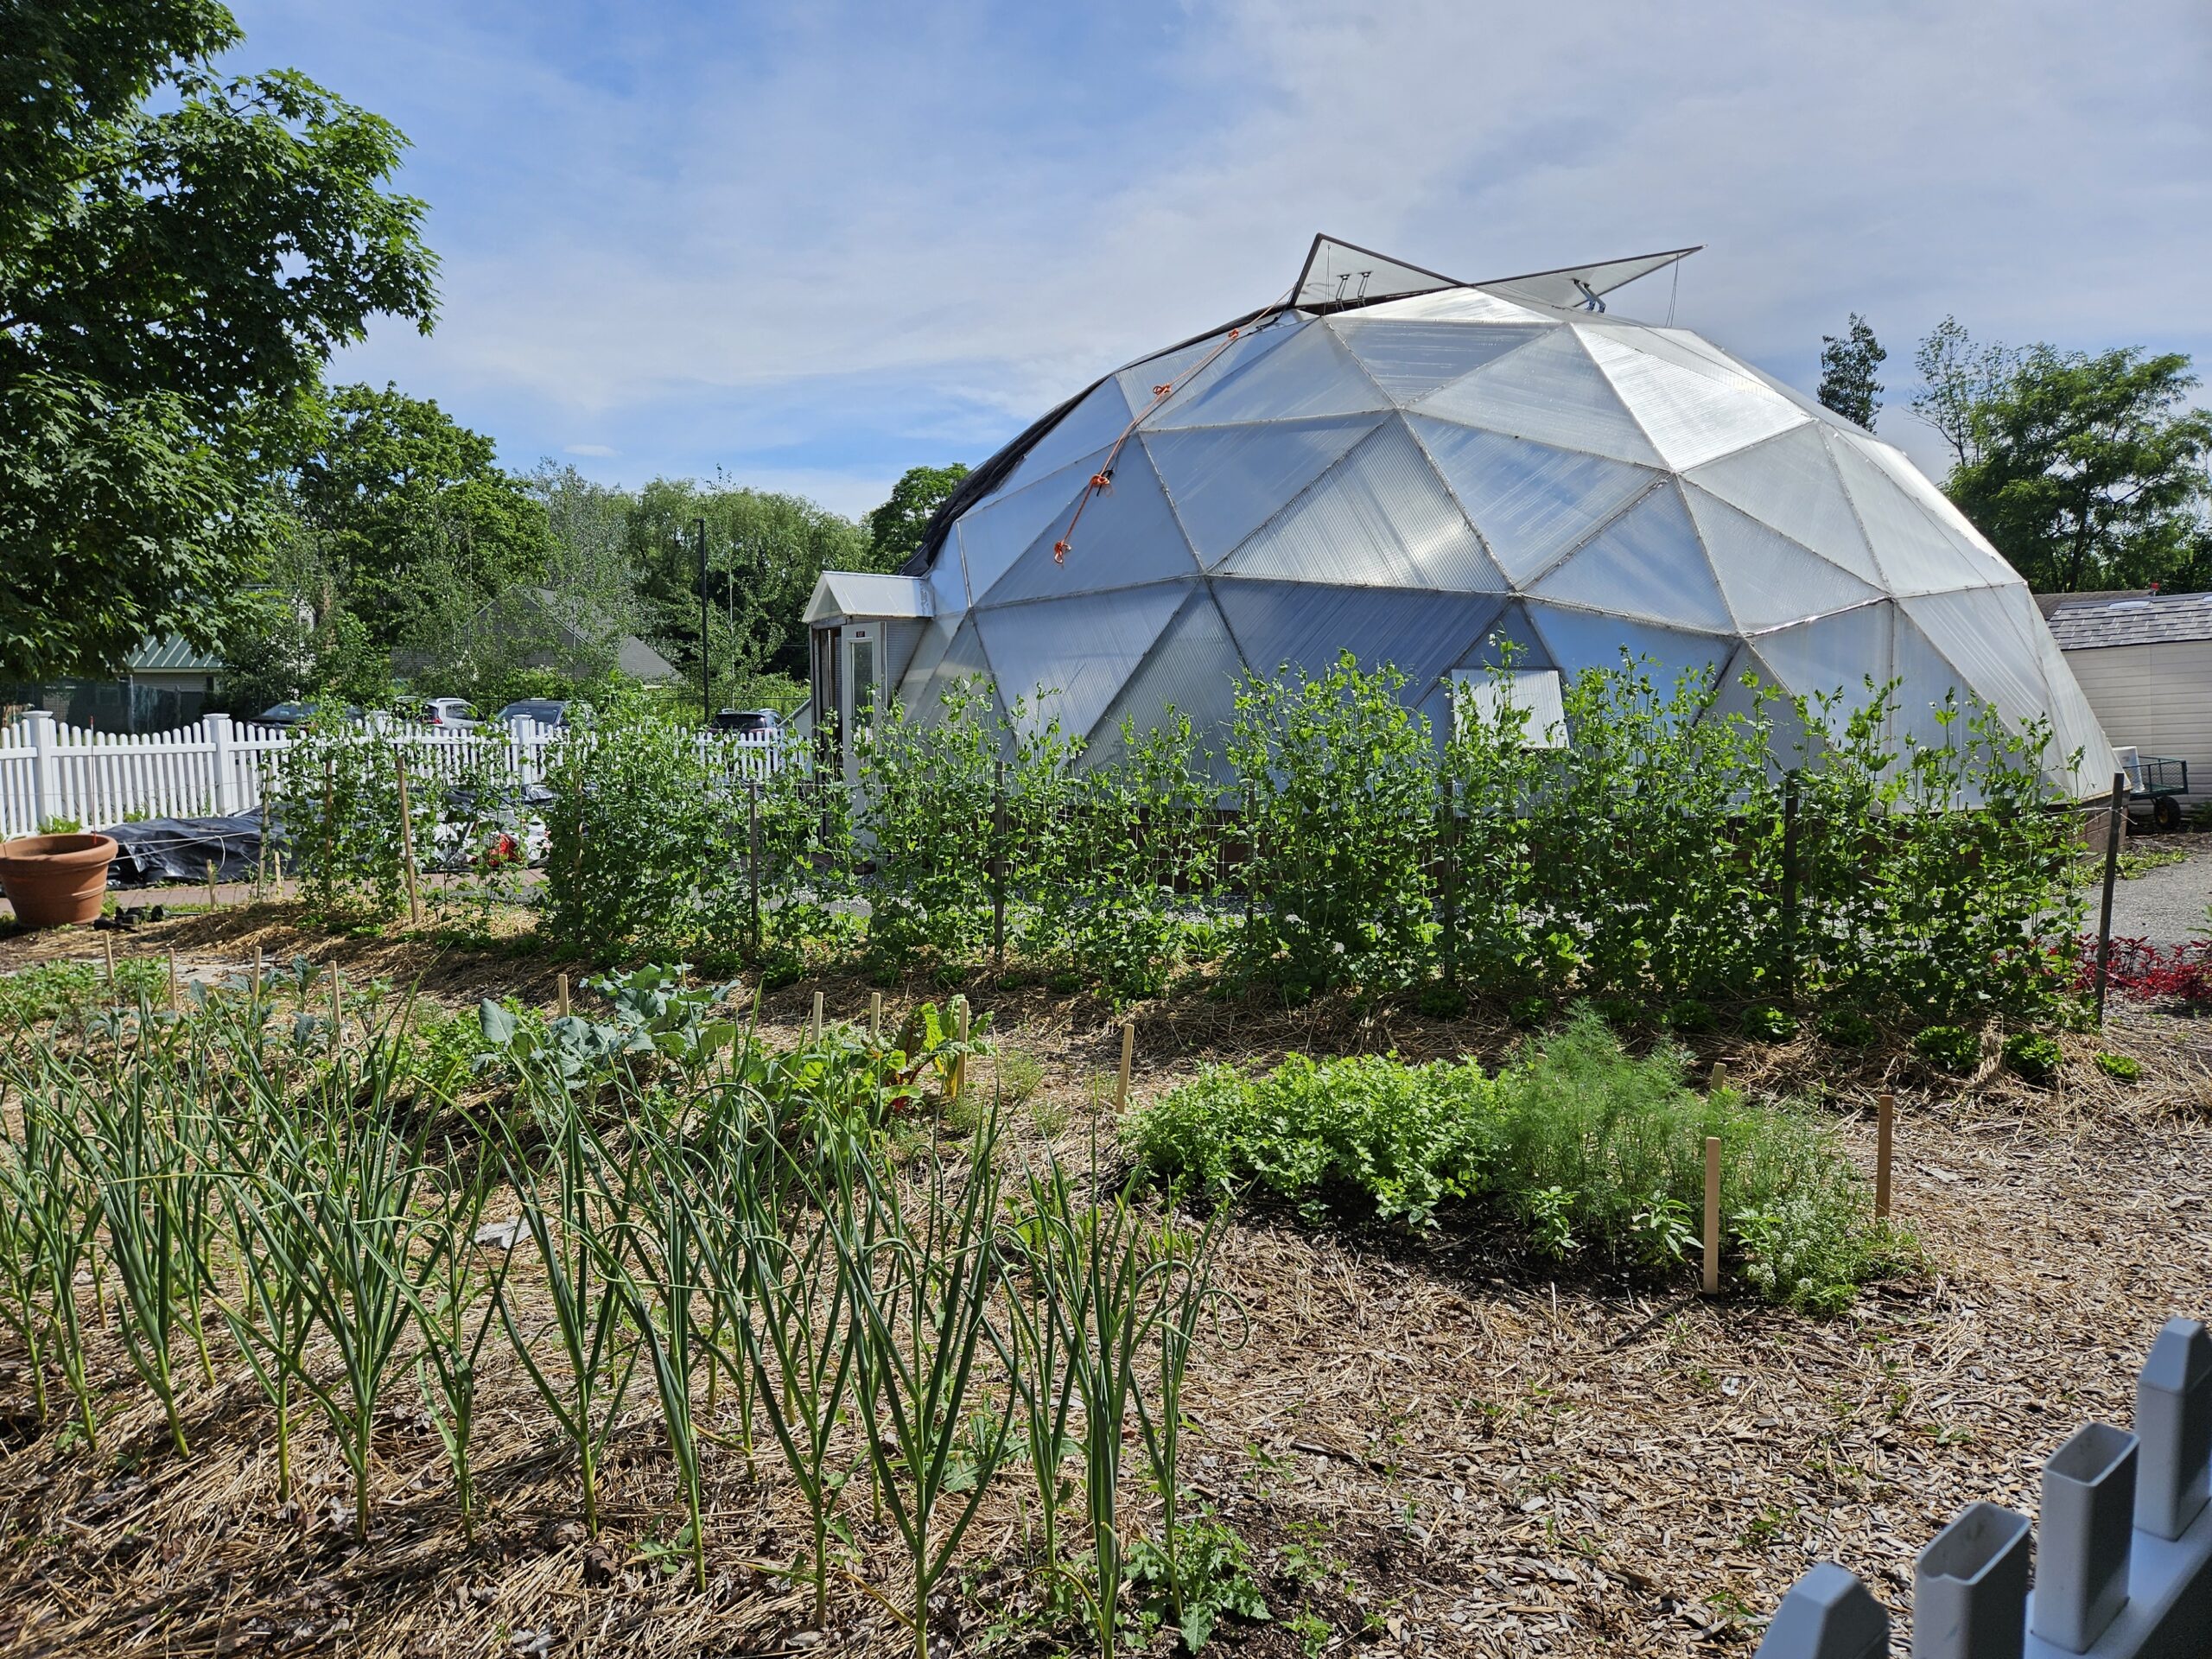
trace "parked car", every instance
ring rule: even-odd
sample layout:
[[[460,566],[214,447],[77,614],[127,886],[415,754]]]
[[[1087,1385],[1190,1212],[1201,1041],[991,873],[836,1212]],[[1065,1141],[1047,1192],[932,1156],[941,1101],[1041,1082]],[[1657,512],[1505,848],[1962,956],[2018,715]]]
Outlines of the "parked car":
[[[290,728],[306,724],[315,714],[313,706],[304,702],[287,702],[273,705],[247,723],[276,728]],[[360,721],[369,717],[360,706],[348,704],[345,709],[345,716],[348,721]]]
[[[566,712],[569,706],[568,701],[553,699],[524,699],[506,704],[498,713],[494,719],[499,723],[530,722],[544,727],[565,727],[568,723]]]
[[[417,716],[424,724],[445,729],[467,729],[480,726],[483,722],[478,711],[465,700],[455,697],[435,697],[425,700],[419,707]]]
[[[779,741],[785,734],[785,728],[782,716],[774,710],[763,709],[746,710],[725,709],[717,712],[710,723],[713,730],[759,738],[770,742]]]

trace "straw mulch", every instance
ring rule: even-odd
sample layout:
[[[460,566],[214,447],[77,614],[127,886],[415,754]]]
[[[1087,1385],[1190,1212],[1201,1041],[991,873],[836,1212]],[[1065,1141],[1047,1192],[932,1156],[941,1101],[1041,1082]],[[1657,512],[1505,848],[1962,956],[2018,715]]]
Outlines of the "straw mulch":
[[[1870,1290],[1849,1316],[1827,1320],[1605,1280],[1542,1278],[1475,1224],[1420,1237],[1352,1224],[1321,1232],[1255,1211],[1228,1230],[1219,1278],[1243,1307],[1193,1370],[1185,1468],[1193,1489],[1249,1542],[1275,1622],[1222,1628],[1222,1652],[1287,1656],[1304,1650],[1286,1619],[1317,1615],[1331,1649],[1394,1654],[1748,1654],[1782,1592],[1815,1560],[1838,1560],[1862,1575],[1905,1621],[1913,1554],[1965,1503],[1984,1497],[2033,1511],[2041,1459],[2083,1420],[2128,1421],[2135,1368],[2164,1319],[2212,1312],[2212,1027],[2123,1009],[2102,1037],[2071,1036],[2061,1084],[2032,1089],[1990,1067],[1967,1082],[1929,1078],[1890,1046],[1866,1058],[1715,1038],[1699,1048],[1751,1089],[1816,1097],[1870,1163],[1874,1091],[1897,1091],[1897,1207],[1926,1248],[1925,1275]],[[895,1597],[900,1554],[869,1518],[864,1477],[849,1490],[853,1537],[819,1628],[808,1592],[777,1574],[804,1550],[803,1513],[766,1443],[753,1465],[734,1446],[709,1459],[711,1586],[696,1593],[666,1549],[681,1522],[671,1466],[641,1394],[609,1464],[605,1532],[586,1538],[565,1469],[519,1375],[496,1375],[477,1452],[489,1514],[475,1547],[461,1540],[437,1444],[407,1374],[393,1388],[379,1451],[376,1535],[354,1542],[335,1452],[303,1434],[302,1501],[279,1506],[266,1408],[234,1360],[192,1402],[193,1459],[181,1463],[115,1355],[114,1414],[98,1459],[31,1420],[19,1355],[0,1357],[0,1654],[56,1655],[666,1656],[911,1652],[911,1638],[862,1583]],[[1136,1094],[1152,1094],[1218,1058],[1266,1062],[1289,1048],[1502,1054],[1515,1037],[1500,1020],[1440,1022],[1336,1001],[1288,1013],[1186,996],[1140,1013]],[[331,944],[238,915],[184,919],[124,942],[213,972],[252,950],[336,957],[459,1007],[491,990],[550,1001],[552,965],[373,940]],[[1078,1147],[1119,1051],[1115,1019],[1099,1004],[1028,990],[979,993],[1001,1043],[1043,1064],[1014,1155],[1052,1136]],[[933,1618],[933,1652],[1084,1650],[1075,1632],[1022,1624],[1038,1593],[1021,1570],[1027,1476],[1017,1470],[987,1510]],[[2088,1064],[2100,1046],[2139,1057],[2145,1081],[2122,1088]],[[766,1019],[794,1032],[816,988],[800,984],[766,1000]],[[869,990],[855,980],[824,986],[833,1017],[864,1017]],[[51,938],[0,941],[0,970],[56,949]]]

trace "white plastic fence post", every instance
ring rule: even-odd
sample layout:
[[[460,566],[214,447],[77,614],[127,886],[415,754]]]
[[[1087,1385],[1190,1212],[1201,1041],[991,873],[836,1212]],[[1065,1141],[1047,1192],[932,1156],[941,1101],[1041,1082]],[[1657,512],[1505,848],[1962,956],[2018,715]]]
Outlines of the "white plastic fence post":
[[[232,721],[227,714],[205,714],[201,722],[204,735],[210,745],[213,775],[213,805],[216,816],[227,816],[241,809],[235,775]]]
[[[1822,1562],[1814,1567],[1791,1588],[1777,1610],[1753,1659],[1888,1659],[1890,1621],[1887,1611],[1854,1575],[1836,1563]]]
[[[2156,1538],[2179,1540],[2208,1504],[2208,1467],[2212,1465],[2212,1332],[2199,1320],[2171,1319],[2158,1336],[2139,1379],[2133,1425],[2141,1446],[2134,1525]]]
[[[31,789],[31,833],[41,833],[48,820],[61,816],[55,752],[57,743],[54,716],[49,710],[34,709],[24,716],[33,752]]]
[[[2025,1638],[2031,1522],[2024,1515],[1985,1502],[1970,1505],[1920,1554],[1915,1570],[1913,1659],[2021,1659]]]
[[[2112,1623],[2127,1600],[2138,1452],[2136,1437],[2110,1425],[2093,1422],[2078,1430],[2047,1460],[2043,1478],[2040,1522],[2035,1542],[2036,1580],[2029,1626],[2037,1637],[2069,1653],[2085,1653]]]

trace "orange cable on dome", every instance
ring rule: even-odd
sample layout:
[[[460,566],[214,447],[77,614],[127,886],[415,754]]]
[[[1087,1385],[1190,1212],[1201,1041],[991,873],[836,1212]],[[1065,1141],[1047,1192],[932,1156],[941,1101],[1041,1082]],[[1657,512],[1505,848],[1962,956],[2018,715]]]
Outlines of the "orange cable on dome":
[[[1109,452],[1104,467],[1093,474],[1083,496],[1078,500],[1064,536],[1054,543],[1053,554],[1056,564],[1065,565],[1067,554],[1071,550],[1073,533],[1085,507],[1093,497],[1110,490],[1115,463],[1123,445],[1141,423],[1158,410],[1177,389],[1173,380],[1153,386],[1154,400],[1122,429]],[[1185,385],[1209,367],[1244,332],[1241,327],[1230,328],[1214,348],[1181,379]],[[1268,315],[1282,308],[1280,303]]]

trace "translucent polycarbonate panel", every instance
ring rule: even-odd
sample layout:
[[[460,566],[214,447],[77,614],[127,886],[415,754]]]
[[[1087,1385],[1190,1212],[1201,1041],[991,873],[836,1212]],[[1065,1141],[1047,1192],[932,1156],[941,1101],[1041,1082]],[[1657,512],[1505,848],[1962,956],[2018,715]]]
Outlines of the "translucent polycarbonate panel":
[[[1166,401],[1147,416],[1142,424],[1148,429],[1255,363],[1272,350],[1297,336],[1308,320],[1287,313],[1239,329],[1235,339],[1222,344],[1219,337],[1137,363],[1118,372],[1126,397],[1136,410],[1148,410],[1154,400],[1153,387],[1166,383],[1173,388]]]
[[[1427,588],[1452,591],[1496,591],[1507,585],[1425,455],[1398,420],[1386,421],[1245,543],[1218,568],[1226,575],[1363,586]]]
[[[1315,421],[1265,423],[1250,426],[1209,427],[1143,433],[1142,444],[1202,564],[1217,564],[1263,523],[1281,512],[1325,470],[1373,430],[1384,416],[1366,415]]]
[[[1131,423],[1134,416],[1117,381],[1109,375],[1032,447],[995,494],[1015,493],[1096,451],[1110,447]]]
[[[1225,743],[1234,715],[1234,697],[1244,668],[1211,595],[1201,586],[1190,597],[1092,729],[1089,757],[1092,764],[1109,764],[1122,752],[1121,728],[1124,717],[1139,734],[1155,728],[1172,709],[1190,718],[1201,743],[1211,752],[1216,772],[1226,775]]]
[[[1955,541],[1866,451],[1866,442],[1838,430],[1825,435],[1844,485],[1865,528],[1887,590],[1899,595],[1947,590],[1971,585],[1985,586],[1998,579],[1986,557]]]
[[[933,725],[943,719],[945,712],[943,700],[945,693],[959,681],[988,682],[991,677],[991,667],[985,656],[973,615],[963,620],[929,677],[925,681],[910,672],[901,689],[909,715],[922,724]]]
[[[1203,365],[1210,377],[1227,369],[1237,342],[1228,341],[1224,335],[1214,335],[1174,350],[1153,356],[1117,372],[1116,376],[1132,410],[1141,416],[1160,397],[1157,388],[1166,385],[1173,391],[1185,387],[1187,378],[1196,377]]]
[[[1243,656],[1258,673],[1273,674],[1282,664],[1318,674],[1333,664],[1341,652],[1350,650],[1365,667],[1390,664],[1407,677],[1409,701],[1425,696],[1427,686],[1479,640],[1502,609],[1500,597],[1252,581],[1222,575],[1213,581],[1214,594]]]
[[[1003,700],[1021,705],[1015,727],[1026,735],[1033,734],[1056,718],[1066,734],[1087,733],[1135,672],[1147,652],[1192,591],[1192,583],[1170,582],[983,610],[974,613]]]
[[[1670,350],[1679,362],[1701,362],[1725,372],[1758,375],[1758,371],[1734,359],[1720,348],[1690,330],[1669,326],[1641,324],[1637,338],[1651,343],[1653,350]]]
[[[1486,324],[1555,324],[1556,319],[1548,311],[1537,311],[1471,287],[1415,296],[1362,308],[1357,315],[1362,319]]]
[[[1331,319],[1326,322],[1382,388],[1402,404],[1409,403],[1537,338],[1542,330],[1536,325],[1479,326],[1372,319],[1367,312],[1355,312]]]
[[[1958,568],[1989,585],[2002,585],[2020,581],[2018,575],[1946,496],[1900,452],[1886,443],[1842,434],[1837,441],[1850,447],[1854,453],[1875,463],[1911,499],[1926,512],[1961,557]]]
[[[1456,671],[1475,671],[1494,666],[1510,666],[1523,669],[1542,669],[1554,666],[1548,646],[1535,629],[1523,604],[1515,601],[1508,604],[1470,648],[1452,666]]]
[[[1899,601],[1906,615],[1961,675],[1965,686],[1993,706],[2017,728],[2045,714],[2050,695],[2027,626],[2031,619],[2039,629],[2043,625],[2024,586],[1913,596]]]
[[[941,544],[925,580],[931,593],[934,613],[938,616],[955,615],[967,608],[969,594],[965,580],[965,567],[957,524]]]
[[[2050,693],[2045,708],[2054,726],[2054,741],[2047,757],[2047,771],[2056,787],[2075,798],[2107,791],[2117,764],[2111,741],[2045,625],[2038,628],[2032,642],[2038,666]]]
[[[1198,565],[1141,443],[1133,442],[1122,447],[1107,489],[1093,493],[1077,512],[1053,522],[976,603],[982,608],[1019,601],[1061,596],[1198,575]],[[1055,558],[1055,544],[1064,539],[1069,545],[1064,558]]]
[[[1527,747],[1554,748],[1567,746],[1567,731],[1562,694],[1562,677],[1557,670],[1516,668],[1501,671],[1450,670],[1443,683],[1453,692],[1452,710],[1455,716],[1463,711],[1479,723],[1495,723],[1502,709],[1519,710],[1523,718],[1522,728]]]
[[[1510,299],[1570,308],[1584,306],[1593,293],[1601,297],[1630,283],[1663,269],[1694,249],[1669,251],[1515,277],[1490,280],[1478,285],[1484,291]]]
[[[1562,449],[1473,428],[1408,415],[1407,423],[1509,577],[1525,582],[1660,481],[1661,474],[1576,450]]]
[[[1878,590],[1694,485],[1684,484],[1682,492],[1738,629],[1752,632],[1806,620],[1881,597]]]
[[[950,643],[964,618],[957,614],[938,614],[923,626],[920,639],[902,672],[896,691],[900,699],[910,699],[924,692],[944,658]]]
[[[1040,477],[1023,490],[997,493],[962,515],[956,525],[971,602],[984,596],[1020,556],[1049,531],[1056,540],[1089,488],[1089,480],[1105,462],[1109,450],[1101,449],[1079,458],[1073,465]]]
[[[1802,413],[1746,376],[1685,367],[1599,328],[1578,329],[1586,349],[1669,465],[1681,470],[1738,450],[1806,422]]]
[[[1964,702],[1967,688],[1961,671],[1899,608],[1894,626],[1892,672],[1898,683],[1895,696],[1896,709],[1889,731],[1890,741],[1901,750],[1908,738],[1923,747],[1940,747],[1966,741]],[[1960,715],[1948,731],[1940,716],[1947,695],[1955,697]]]
[[[1808,763],[1816,758],[1817,747],[1781,686],[1780,679],[1748,644],[1738,646],[1718,675],[1713,702],[1700,719],[1700,723],[1719,723],[1733,718],[1767,724],[1771,734],[1768,749],[1777,769]],[[1754,683],[1745,684],[1746,677],[1756,677]]]
[[[1694,483],[1862,579],[1878,585],[1881,576],[1821,429],[1809,425],[1791,430],[1754,447],[1696,468],[1686,476]]]
[[[1452,278],[1322,236],[1315,240],[1291,302],[1299,308],[1363,302],[1385,296],[1421,293],[1455,285]]]
[[[1716,669],[1728,659],[1737,643],[1732,639],[1666,628],[1624,618],[1531,601],[1528,610],[1556,666],[1569,683],[1584,670],[1621,668],[1624,651],[1635,660],[1650,659],[1656,681],[1669,686],[1686,669]]]
[[[1421,414],[1554,445],[1651,466],[1663,464],[1656,450],[1570,327],[1555,327],[1538,340],[1444,387],[1413,405]]]
[[[1537,582],[1530,590],[1532,596],[1571,602],[1658,623],[1697,630],[1733,632],[1735,622],[1722,595],[1694,524],[1676,487],[1670,483],[1648,493]]]
[[[1893,604],[1883,601],[1760,636],[1756,649],[1789,692],[1809,699],[1829,694],[1840,697],[1828,722],[1838,728],[1849,711],[1866,705],[1872,695],[1869,682],[1877,687],[1890,677],[1892,660]]]
[[[1292,337],[1223,378],[1211,381],[1188,398],[1178,396],[1147,423],[1148,429],[1230,424],[1382,411],[1392,406],[1389,397],[1325,325],[1309,320]]]

